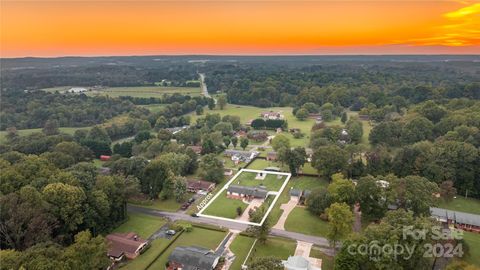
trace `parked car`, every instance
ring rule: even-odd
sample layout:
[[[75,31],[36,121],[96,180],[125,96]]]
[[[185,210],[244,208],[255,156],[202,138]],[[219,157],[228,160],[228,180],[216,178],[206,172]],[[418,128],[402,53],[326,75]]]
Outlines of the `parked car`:
[[[181,206],[181,210],[186,210],[190,205],[190,203],[185,203]]]
[[[188,202],[189,203],[191,204],[192,203],[195,201],[195,198],[193,197],[189,199]]]
[[[175,235],[176,233],[176,231],[174,230],[167,230],[166,233],[168,235]]]
[[[191,216],[194,217],[199,217],[196,213],[192,213]]]

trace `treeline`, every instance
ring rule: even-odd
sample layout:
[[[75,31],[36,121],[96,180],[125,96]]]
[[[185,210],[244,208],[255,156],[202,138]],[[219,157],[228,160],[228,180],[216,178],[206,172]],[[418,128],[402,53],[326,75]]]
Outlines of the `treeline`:
[[[4,130],[9,127],[13,127],[20,129],[40,128],[44,126],[48,120],[56,121],[60,127],[80,127],[89,126],[102,123],[111,118],[118,115],[132,110],[135,106],[130,102],[107,97],[89,97],[83,94],[77,95],[66,95],[54,93],[48,93],[41,91],[28,92],[20,91],[2,91],[0,118],[0,129]]]
[[[118,97],[122,100],[127,100],[137,105],[161,104],[169,104],[175,102],[182,103],[186,101],[191,99],[191,97],[187,95],[182,95],[178,93],[175,93],[170,95],[168,94],[164,94],[163,97],[159,98],[153,97],[145,98],[141,97],[123,96]]]
[[[479,71],[479,66],[469,62],[470,71],[466,72],[463,63],[401,63],[379,62],[354,62],[333,64],[298,66],[263,64],[210,65],[205,68],[207,72],[206,83],[211,91],[222,91],[227,93],[229,102],[237,104],[255,105],[260,107],[283,106],[299,107],[308,101],[321,105],[327,102],[345,107],[353,107],[356,111],[371,104],[379,107],[401,103],[417,103],[431,99],[454,98],[464,97],[474,99],[480,99],[480,86],[476,77]]]
[[[77,66],[73,66],[67,65],[59,67],[50,66],[46,67],[31,69],[26,68],[22,69],[3,69],[0,78],[2,82],[2,89],[19,90],[29,89],[34,90],[51,87],[70,85],[93,86],[99,85],[112,87],[139,86],[151,85],[164,79],[169,81],[171,86],[187,86],[187,82],[198,78],[196,71],[194,66],[189,64],[157,63],[155,67],[150,66],[144,63],[141,64],[129,65],[120,62],[114,65],[102,64],[96,64]]]

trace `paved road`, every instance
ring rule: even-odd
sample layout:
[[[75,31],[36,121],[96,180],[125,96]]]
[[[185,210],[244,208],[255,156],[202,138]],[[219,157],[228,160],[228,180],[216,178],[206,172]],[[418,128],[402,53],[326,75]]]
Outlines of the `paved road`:
[[[201,73],[199,73],[201,85],[202,90],[202,94],[206,97],[210,97],[209,92],[208,94],[207,86],[204,81],[205,77],[205,75]]]
[[[238,223],[234,222],[214,219],[203,217],[193,217],[189,215],[183,213],[167,212],[150,209],[132,205],[128,205],[128,211],[133,212],[140,213],[162,217],[167,218],[173,221],[179,220],[183,220],[196,223],[202,223],[226,228],[234,230],[244,231],[247,229],[248,225]],[[324,247],[329,247],[328,240],[322,237],[311,236],[299,233],[292,232],[276,229],[272,229],[270,234],[274,236],[278,236],[311,243]]]

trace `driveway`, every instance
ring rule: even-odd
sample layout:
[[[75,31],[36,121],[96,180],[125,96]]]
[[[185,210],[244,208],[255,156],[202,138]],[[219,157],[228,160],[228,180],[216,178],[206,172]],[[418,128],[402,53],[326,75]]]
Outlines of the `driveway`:
[[[281,210],[282,208],[283,212],[276,225],[272,227],[275,229],[281,230],[285,230],[284,226],[290,212],[297,206],[299,199],[299,198],[295,196],[291,196],[289,202],[286,203],[281,205],[280,208]]]
[[[250,209],[254,210],[256,208],[261,206],[263,202],[263,200],[257,199],[253,199],[253,200],[249,202],[249,204],[240,217],[237,218],[237,220],[245,221],[249,221],[250,215],[249,217],[249,213]]]

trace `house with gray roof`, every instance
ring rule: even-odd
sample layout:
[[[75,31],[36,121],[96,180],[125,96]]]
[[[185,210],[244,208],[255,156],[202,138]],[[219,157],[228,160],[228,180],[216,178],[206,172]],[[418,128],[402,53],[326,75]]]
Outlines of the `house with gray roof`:
[[[463,212],[444,209],[442,208],[430,207],[430,212],[432,217],[443,223],[454,224],[455,227],[459,229],[480,233],[480,215],[472,214]]]
[[[321,260],[316,260],[312,258],[308,258],[308,259],[301,256],[289,256],[287,260],[283,261],[282,262],[286,270],[321,270]]]
[[[264,199],[266,198],[268,194],[268,190],[265,188],[260,186],[256,187],[248,186],[234,185],[230,185],[227,189],[227,196],[232,198],[247,199]]]
[[[167,265],[166,270],[210,270],[214,269],[217,265],[219,261],[220,256],[216,254],[211,250],[196,246],[177,246],[169,256]]]

